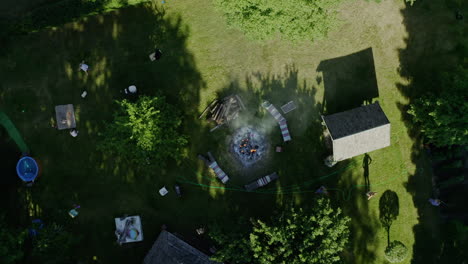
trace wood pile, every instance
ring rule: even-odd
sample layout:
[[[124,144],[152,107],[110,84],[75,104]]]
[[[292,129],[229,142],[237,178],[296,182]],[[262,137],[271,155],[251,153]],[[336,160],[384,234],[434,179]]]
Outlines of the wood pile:
[[[206,116],[207,119],[216,123],[217,125],[213,130],[224,124],[229,122],[237,118],[240,111],[246,109],[241,99],[238,95],[231,95],[219,100],[217,99],[212,102],[202,113],[199,118]]]

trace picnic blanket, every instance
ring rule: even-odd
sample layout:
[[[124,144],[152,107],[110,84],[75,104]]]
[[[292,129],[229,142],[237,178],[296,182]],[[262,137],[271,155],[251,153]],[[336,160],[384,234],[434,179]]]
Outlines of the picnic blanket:
[[[292,139],[289,132],[286,120],[276,108],[276,107],[267,101],[265,101],[262,105],[275,119],[278,123],[280,127],[282,135],[284,142],[291,141]]]
[[[75,128],[76,127],[76,123],[74,111],[74,108],[72,104],[69,104],[65,105],[59,105],[55,106],[56,115],[57,127],[59,130]]]
[[[115,221],[117,241],[119,244],[143,241],[143,234],[140,216],[127,216],[129,217],[115,218]]]

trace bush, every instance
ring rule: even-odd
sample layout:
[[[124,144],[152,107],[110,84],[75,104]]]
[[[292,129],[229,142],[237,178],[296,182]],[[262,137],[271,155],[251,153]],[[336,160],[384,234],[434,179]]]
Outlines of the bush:
[[[245,232],[245,223],[240,230],[223,230],[215,229],[216,232],[210,233],[211,238],[217,242],[221,247],[214,256],[217,261],[242,264],[248,263],[252,264],[281,263],[296,264],[300,263],[315,264],[324,264],[341,263],[341,252],[345,249],[349,239],[349,226],[350,218],[343,215],[340,208],[334,208],[329,199],[318,198],[311,210],[296,209],[292,207],[272,217],[271,221],[266,222],[252,219],[252,223]]]
[[[408,112],[412,117],[416,129],[421,131],[427,142],[433,144],[438,147],[442,147],[456,145],[468,145],[468,130],[466,129],[468,122],[468,97],[466,90],[468,87],[468,67],[461,66],[449,72],[442,74],[442,81],[440,86],[444,88],[440,93],[430,93],[423,95],[415,100],[410,106]]]
[[[125,99],[117,102],[118,108],[114,115],[114,121],[108,124],[98,148],[103,151],[125,159],[138,165],[148,163],[161,168],[163,162],[169,158],[176,160],[181,160],[183,149],[187,142],[187,138],[179,133],[182,122],[182,113],[174,106],[167,103],[164,97],[157,97],[141,96],[136,102],[132,102]]]
[[[408,253],[408,249],[406,247],[402,242],[398,241],[392,241],[385,251],[385,256],[387,260],[391,263],[396,263],[401,262],[406,258]]]
[[[231,0],[216,0],[217,7],[224,13],[229,25],[239,29],[252,39],[264,40],[274,38],[278,33],[282,38],[295,41],[298,40],[310,40],[312,41],[324,38],[328,33],[337,26],[338,22],[336,16],[337,13],[336,8],[342,0],[291,0],[287,1],[279,0],[251,0],[247,1]]]

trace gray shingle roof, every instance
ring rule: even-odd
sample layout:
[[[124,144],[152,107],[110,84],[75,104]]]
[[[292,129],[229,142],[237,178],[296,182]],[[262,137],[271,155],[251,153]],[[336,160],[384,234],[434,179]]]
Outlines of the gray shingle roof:
[[[351,158],[359,155],[390,146],[391,126],[389,121],[378,103],[364,106],[343,112],[334,114],[328,116],[324,116],[323,119],[326,124],[332,138],[333,152],[333,157],[334,161],[339,161]]]
[[[385,125],[390,123],[388,119],[383,111],[380,106],[378,102],[370,105],[363,106],[346,111],[322,117],[325,122],[331,135],[333,140],[359,133],[368,130],[381,126]]]
[[[145,258],[143,264],[218,264],[218,262],[211,261],[208,256],[188,244],[174,235],[168,232],[163,230],[160,234]]]

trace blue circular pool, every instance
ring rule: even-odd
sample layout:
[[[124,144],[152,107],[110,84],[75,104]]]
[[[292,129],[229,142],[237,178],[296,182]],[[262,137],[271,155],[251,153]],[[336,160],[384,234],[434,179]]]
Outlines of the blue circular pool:
[[[38,175],[39,170],[38,166],[36,162],[33,158],[26,156],[27,157],[22,157],[18,162],[16,168],[17,173],[20,178],[25,182],[30,182],[35,180],[35,179]]]

